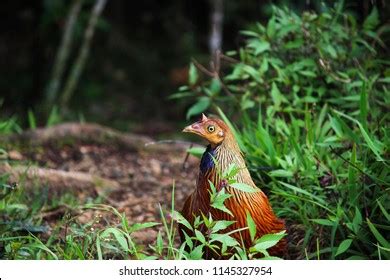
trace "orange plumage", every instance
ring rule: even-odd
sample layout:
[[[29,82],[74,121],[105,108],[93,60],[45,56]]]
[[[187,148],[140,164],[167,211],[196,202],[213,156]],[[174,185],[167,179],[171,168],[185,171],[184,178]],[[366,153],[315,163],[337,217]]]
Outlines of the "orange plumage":
[[[211,214],[214,220],[227,220],[236,221],[226,231],[247,227],[246,215],[249,211],[256,225],[257,233],[257,237],[270,233],[276,233],[286,229],[284,222],[276,217],[266,196],[254,183],[247,168],[243,157],[234,136],[226,124],[222,120],[208,118],[203,114],[201,120],[187,127],[183,131],[197,134],[208,141],[210,143],[201,160],[200,169],[195,191],[188,197],[183,207],[182,214],[189,222],[193,224],[195,216]],[[222,173],[233,163],[240,169],[234,179],[239,183],[243,183],[257,189],[257,192],[243,192],[228,186],[224,186],[223,180],[219,178],[213,158],[214,157]],[[225,201],[225,205],[232,213],[234,217],[224,212],[210,206],[210,187],[209,180],[218,188],[225,187],[225,191],[233,195]],[[250,238],[249,230],[233,233],[232,236],[240,243],[242,238],[245,248],[253,246],[252,242]],[[269,250],[270,255],[277,256],[281,256],[285,253],[286,247],[286,240],[282,239],[278,244]],[[186,228],[181,227],[180,232]]]

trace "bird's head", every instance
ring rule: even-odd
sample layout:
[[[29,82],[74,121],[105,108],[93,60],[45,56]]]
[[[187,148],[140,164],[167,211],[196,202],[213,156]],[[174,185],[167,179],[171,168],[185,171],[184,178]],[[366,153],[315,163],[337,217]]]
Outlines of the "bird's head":
[[[226,124],[222,121],[218,119],[211,118],[207,118],[203,113],[201,120],[190,125],[184,128],[183,132],[193,133],[200,136],[206,140],[213,146],[221,144],[225,138],[229,130]]]

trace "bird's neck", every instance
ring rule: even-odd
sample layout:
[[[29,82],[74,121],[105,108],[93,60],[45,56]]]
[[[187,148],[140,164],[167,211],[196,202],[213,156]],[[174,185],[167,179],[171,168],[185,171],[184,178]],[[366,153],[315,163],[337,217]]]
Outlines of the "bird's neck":
[[[209,180],[214,183],[214,186],[218,184],[220,179],[218,175],[223,174],[233,163],[238,168],[238,172],[235,178],[237,182],[245,183],[250,185],[254,185],[240,150],[238,144],[232,135],[227,135],[222,143],[216,146],[209,145],[206,150],[202,157],[200,167],[200,173],[199,175],[200,179],[205,179]]]

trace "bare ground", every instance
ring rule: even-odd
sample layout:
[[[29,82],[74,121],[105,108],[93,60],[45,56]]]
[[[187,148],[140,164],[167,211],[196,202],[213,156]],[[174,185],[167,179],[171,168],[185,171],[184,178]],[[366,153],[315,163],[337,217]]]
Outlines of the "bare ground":
[[[71,144],[53,145],[45,143],[38,149],[13,149],[8,151],[9,159],[13,164],[31,162],[38,166],[69,172],[81,172],[117,182],[119,186],[113,190],[104,198],[103,203],[113,206],[121,213],[126,213],[129,224],[147,222],[161,222],[159,203],[165,209],[169,209],[171,204],[172,192],[173,185],[175,185],[175,208],[180,210],[186,198],[195,186],[199,160],[191,156],[186,160],[186,153],[185,148],[178,149],[173,146],[171,151],[168,144],[164,149],[155,149],[151,146],[140,149],[124,149],[116,144],[88,143],[75,141]],[[78,222],[87,224],[94,220],[96,228],[108,224],[114,225],[119,222],[114,215],[96,210],[88,210],[72,214],[77,216]],[[42,214],[43,221],[53,229],[68,211],[65,206],[57,209],[51,209]],[[134,233],[134,237],[140,243],[146,246],[155,242],[158,231],[162,229],[162,225]],[[93,191],[89,188],[81,189],[76,187],[69,191],[75,193],[82,203],[89,197],[96,197],[98,192]],[[55,193],[54,188],[49,189]]]

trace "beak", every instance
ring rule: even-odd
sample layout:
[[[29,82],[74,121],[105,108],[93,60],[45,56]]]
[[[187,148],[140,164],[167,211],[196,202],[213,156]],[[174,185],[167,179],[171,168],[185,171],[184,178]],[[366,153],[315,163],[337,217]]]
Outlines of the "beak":
[[[191,125],[186,127],[182,130],[182,132],[186,132],[190,133],[191,131]]]
[[[196,134],[201,135],[201,125],[199,123],[195,123],[193,124],[188,126],[183,129],[182,132],[192,133]]]

